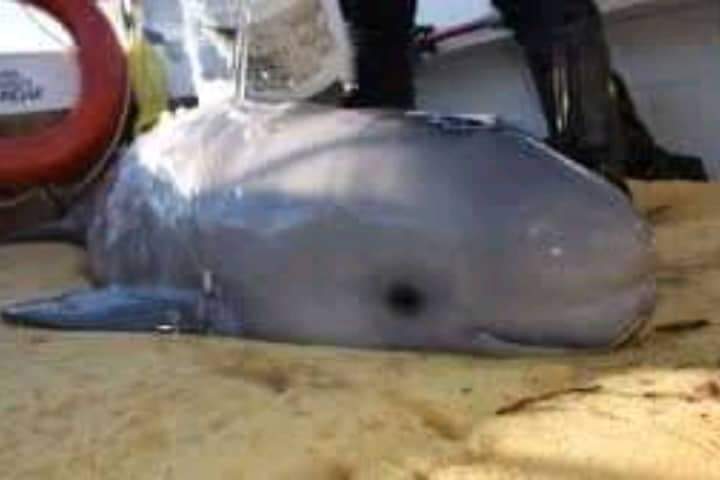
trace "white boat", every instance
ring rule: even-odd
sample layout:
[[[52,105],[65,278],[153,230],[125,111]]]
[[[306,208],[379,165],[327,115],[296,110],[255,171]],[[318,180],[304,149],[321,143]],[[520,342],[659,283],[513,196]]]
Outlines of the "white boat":
[[[606,18],[606,28],[615,68],[623,74],[643,119],[661,144],[673,150],[702,157],[711,179],[720,180],[720,3],[715,0],[599,0],[598,4]],[[534,88],[520,51],[506,30],[489,29],[458,36],[442,43],[437,54],[423,62],[418,71],[419,102],[421,108],[456,113],[495,113],[539,135],[545,134],[544,122]],[[70,108],[78,94],[79,83],[69,39],[59,42],[10,51],[0,41],[0,134],[9,117],[14,123]],[[486,0],[441,0],[421,0],[418,22],[444,29],[488,13]],[[172,74],[175,82],[171,89],[175,96],[187,95],[190,87],[185,76]]]

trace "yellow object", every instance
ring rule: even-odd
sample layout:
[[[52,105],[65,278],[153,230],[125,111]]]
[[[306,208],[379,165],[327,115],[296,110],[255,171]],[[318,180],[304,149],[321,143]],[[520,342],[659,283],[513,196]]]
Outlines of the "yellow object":
[[[153,46],[138,33],[133,35],[128,50],[129,68],[132,88],[138,108],[138,114],[133,127],[134,133],[137,135],[153,127],[168,105],[168,96],[166,72],[162,59],[155,50]]]

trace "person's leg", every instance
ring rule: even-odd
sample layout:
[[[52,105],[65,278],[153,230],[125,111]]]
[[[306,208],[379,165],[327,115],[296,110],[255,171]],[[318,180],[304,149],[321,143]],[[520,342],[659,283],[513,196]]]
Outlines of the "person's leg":
[[[349,25],[353,45],[356,88],[345,98],[344,105],[350,107],[369,107],[411,109],[415,107],[415,93],[411,55],[411,43],[417,4],[417,0],[340,0],[342,12]]]
[[[537,87],[550,132],[551,142],[560,150],[585,165],[615,177],[623,176],[643,180],[666,179],[708,180],[701,159],[669,152],[658,145],[638,116],[629,93],[620,76],[611,70],[609,52],[604,36],[601,16],[592,0],[492,0],[502,14],[505,22],[514,32],[517,40],[524,47]]]
[[[623,178],[626,147],[620,126],[620,113],[610,93],[610,60],[599,12],[591,0],[493,0],[493,4],[500,11],[507,26],[512,29],[518,42],[523,46],[539,95],[548,127],[551,144],[560,151],[587,167],[600,173],[627,191]]]

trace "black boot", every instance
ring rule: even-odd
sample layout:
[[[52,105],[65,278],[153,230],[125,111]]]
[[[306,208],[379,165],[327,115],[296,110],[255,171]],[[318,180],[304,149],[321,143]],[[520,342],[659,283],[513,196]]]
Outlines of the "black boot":
[[[620,111],[623,130],[628,140],[628,153],[625,165],[626,173],[629,178],[648,181],[655,180],[680,180],[705,182],[709,180],[701,159],[697,157],[672,153],[659,146],[639,118],[634,104],[622,79],[618,74],[614,73],[612,77],[612,92]]]
[[[526,46],[526,51],[548,124],[551,144],[561,152],[588,168],[602,175],[626,193],[630,193],[624,178],[626,173],[624,169],[627,152],[627,144],[622,129],[619,111],[610,94],[610,75],[609,58],[599,22],[589,19],[563,27],[560,31],[553,32],[550,45],[544,46],[540,43]]]
[[[571,0],[548,2],[533,0],[494,0],[495,4],[503,14],[505,22],[514,32],[517,40],[523,46],[541,102],[549,133],[549,143],[571,159],[602,175],[628,195],[630,191],[625,182],[624,160],[626,156],[626,143],[622,133],[619,110],[610,93],[610,60],[600,15],[592,1]]]
[[[415,94],[411,53],[412,39],[417,0],[341,0],[342,11],[349,25],[354,51],[355,85],[344,98],[343,105],[349,108],[371,107],[376,108],[394,108],[407,110],[415,108]]]

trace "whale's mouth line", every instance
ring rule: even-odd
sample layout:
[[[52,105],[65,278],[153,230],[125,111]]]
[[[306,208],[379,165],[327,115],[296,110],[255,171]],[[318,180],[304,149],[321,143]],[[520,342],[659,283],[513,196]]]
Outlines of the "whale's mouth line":
[[[611,347],[613,349],[618,349],[630,344],[637,340],[641,340],[652,327],[652,321],[658,304],[657,295],[657,282],[655,277],[648,277],[644,285],[644,291],[643,296],[636,309],[636,313],[635,317],[627,322],[622,327],[617,335],[617,339]]]

